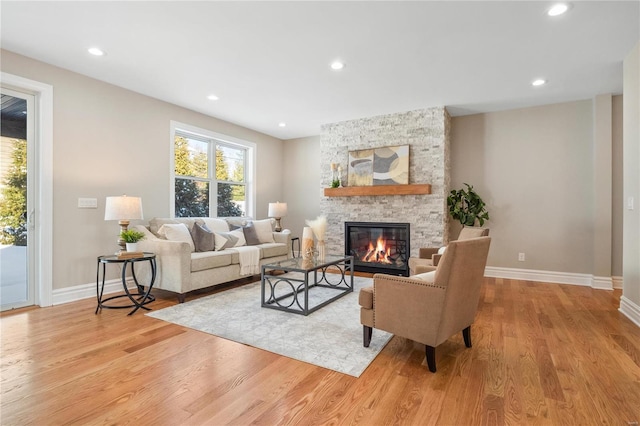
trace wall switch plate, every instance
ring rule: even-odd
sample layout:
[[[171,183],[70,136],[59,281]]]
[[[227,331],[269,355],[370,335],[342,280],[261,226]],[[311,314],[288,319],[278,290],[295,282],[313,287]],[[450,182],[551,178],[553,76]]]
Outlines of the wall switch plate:
[[[96,209],[97,207],[97,198],[78,198],[78,208],[83,208]]]
[[[525,253],[519,253],[518,256],[518,261],[525,261]]]
[[[628,197],[627,202],[627,209],[630,210],[634,210],[634,197]]]

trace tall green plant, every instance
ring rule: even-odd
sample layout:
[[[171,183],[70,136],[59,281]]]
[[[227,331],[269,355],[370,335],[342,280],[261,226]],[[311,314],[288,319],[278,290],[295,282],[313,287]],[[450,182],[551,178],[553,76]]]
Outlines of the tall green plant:
[[[450,215],[464,226],[474,226],[477,221],[480,226],[483,226],[485,221],[489,219],[489,214],[486,209],[485,204],[481,197],[474,191],[471,185],[464,183],[467,189],[452,190],[447,198],[447,203]]]

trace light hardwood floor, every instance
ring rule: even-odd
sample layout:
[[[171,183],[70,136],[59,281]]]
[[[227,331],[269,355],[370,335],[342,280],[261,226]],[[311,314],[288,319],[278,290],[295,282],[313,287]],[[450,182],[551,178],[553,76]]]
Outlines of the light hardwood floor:
[[[478,424],[629,425],[640,422],[640,329],[618,312],[620,293],[582,287],[487,278],[483,286],[478,315],[472,329],[473,348],[465,348],[461,335],[454,336],[437,349],[438,373],[428,372],[422,346],[395,336],[359,379],[148,317],[140,312],[129,318],[123,310],[106,310],[94,316],[95,300],[87,300],[53,307],[22,310],[1,314],[1,400],[0,421],[1,425],[116,424],[159,425],[331,424],[474,425]],[[159,309],[177,303],[169,293],[155,292],[159,296],[152,309]]]

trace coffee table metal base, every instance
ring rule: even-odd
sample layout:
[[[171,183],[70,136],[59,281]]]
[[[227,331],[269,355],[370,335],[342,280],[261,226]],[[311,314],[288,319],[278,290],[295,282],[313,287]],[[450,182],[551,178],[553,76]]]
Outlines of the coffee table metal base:
[[[262,266],[261,281],[261,307],[304,315],[306,316],[353,291],[353,256],[327,256],[324,261],[305,261],[299,258]],[[336,293],[328,298],[323,298],[320,303],[310,306],[310,292],[315,288],[322,288],[332,290],[328,293]],[[292,274],[296,271],[300,274]],[[331,274],[328,269],[332,269]]]

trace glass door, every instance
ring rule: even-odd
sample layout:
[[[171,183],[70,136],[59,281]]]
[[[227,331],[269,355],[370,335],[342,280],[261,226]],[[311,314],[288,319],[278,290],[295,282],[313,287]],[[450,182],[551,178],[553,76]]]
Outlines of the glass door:
[[[35,99],[33,95],[2,88],[1,92],[0,159],[0,309],[4,310],[33,305],[35,292],[34,278],[35,250],[33,242],[35,209],[31,175],[34,169],[34,107]]]

